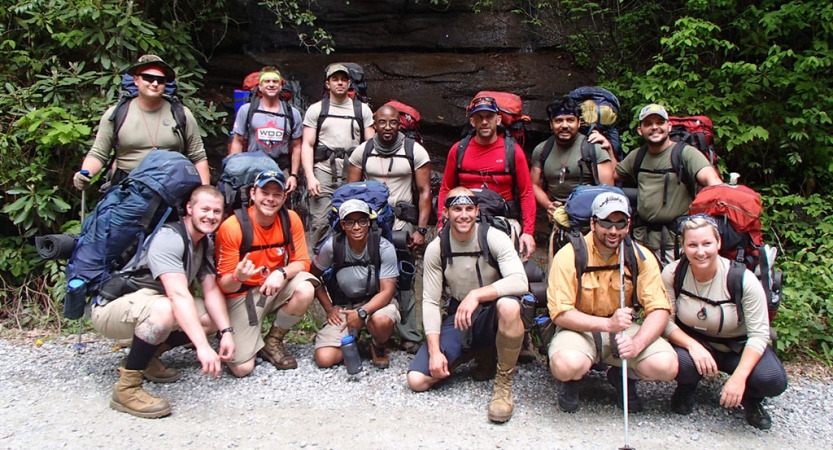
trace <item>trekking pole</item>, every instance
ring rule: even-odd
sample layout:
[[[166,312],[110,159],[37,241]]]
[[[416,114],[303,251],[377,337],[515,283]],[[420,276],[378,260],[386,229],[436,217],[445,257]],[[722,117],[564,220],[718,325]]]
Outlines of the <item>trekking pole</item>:
[[[624,446],[618,450],[636,450],[629,446],[628,441],[628,382],[627,384],[628,376],[627,359],[622,357],[622,379],[623,389],[624,431]],[[624,280],[624,267],[625,263],[624,258],[625,242],[624,238],[620,241],[619,270],[620,292],[620,308],[625,308],[625,294],[624,289],[625,285]],[[627,328],[621,332],[623,337],[627,331]]]
[[[78,334],[76,342],[74,346],[75,349],[79,354],[85,346],[82,342],[83,327],[83,323],[84,317],[82,316],[78,322]],[[85,219],[86,195],[86,190],[81,190],[81,209],[80,213],[81,225],[83,228],[83,223]],[[80,173],[85,176],[89,176],[90,172],[87,170],[81,170]]]

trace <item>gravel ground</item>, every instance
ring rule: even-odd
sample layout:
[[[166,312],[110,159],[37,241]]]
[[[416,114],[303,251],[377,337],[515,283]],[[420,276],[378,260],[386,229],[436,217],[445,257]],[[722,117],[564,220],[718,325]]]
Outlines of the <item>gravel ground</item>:
[[[450,381],[427,393],[411,393],[404,379],[411,357],[400,351],[391,352],[391,368],[378,371],[365,359],[365,370],[356,377],[348,377],[343,366],[322,371],[314,366],[311,345],[290,345],[300,362],[297,370],[278,372],[269,364],[259,365],[251,376],[239,380],[226,373],[214,381],[200,374],[194,351],[178,348],[162,356],[166,364],[183,370],[182,380],[170,385],[146,383],[146,388],[171,402],[174,413],[167,418],[154,420],[139,419],[110,409],[107,403],[117,377],[115,369],[127,350],[114,350],[115,342],[92,334],[85,335],[86,347],[80,355],[73,348],[74,339],[59,339],[37,347],[31,343],[0,341],[0,409],[4,419],[0,425],[0,448],[57,448],[78,449],[101,448],[231,448],[384,449],[388,448],[463,449],[503,448],[514,449],[550,449],[619,448],[624,444],[622,412],[614,406],[613,391],[601,373],[592,372],[583,383],[581,408],[576,414],[561,413],[556,404],[557,386],[541,360],[519,366],[515,379],[515,415],[506,425],[489,424],[485,410],[491,397],[492,382],[475,382],[470,379],[471,364],[459,368]],[[669,411],[668,402],[674,387],[670,384],[641,382],[640,391],[646,402],[646,412],[630,415],[630,445],[638,449],[692,448],[701,449],[833,448],[833,393],[831,381],[792,376],[787,393],[767,403],[774,420],[773,430],[764,433],[746,425],[742,411],[726,411],[717,404],[720,381],[704,383],[698,391],[698,406],[693,414],[684,418]]]

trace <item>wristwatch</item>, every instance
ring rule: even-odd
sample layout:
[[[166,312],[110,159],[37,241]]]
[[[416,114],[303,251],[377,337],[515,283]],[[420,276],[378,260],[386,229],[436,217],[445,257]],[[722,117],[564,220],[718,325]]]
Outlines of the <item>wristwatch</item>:
[[[428,229],[424,227],[417,227],[416,230],[418,232],[424,236],[426,236],[428,232]]]
[[[357,309],[357,313],[359,317],[361,320],[366,322],[368,315],[366,311],[362,308],[361,307]]]
[[[221,337],[226,333],[230,333],[233,335],[234,335],[234,331],[233,327],[229,327],[220,331],[219,333]]]
[[[280,272],[283,276],[284,280],[288,279],[287,278],[287,276],[286,272],[283,267],[277,267],[275,270],[275,271]]]

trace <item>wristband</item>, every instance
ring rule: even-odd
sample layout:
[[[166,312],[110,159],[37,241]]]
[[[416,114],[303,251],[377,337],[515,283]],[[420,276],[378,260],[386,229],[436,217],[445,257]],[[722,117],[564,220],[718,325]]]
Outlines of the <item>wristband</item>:
[[[287,178],[291,177],[295,177],[297,181],[298,177],[298,175],[293,173],[294,174],[290,174]]]
[[[226,333],[230,333],[233,335],[234,335],[234,331],[233,327],[229,327],[220,331],[219,333],[221,337]]]
[[[275,271],[280,272],[283,276],[284,280],[288,279],[287,278],[287,276],[286,272],[283,267],[277,267],[275,270]]]
[[[234,273],[231,274],[232,280],[242,285],[243,283],[242,281],[237,278]]]

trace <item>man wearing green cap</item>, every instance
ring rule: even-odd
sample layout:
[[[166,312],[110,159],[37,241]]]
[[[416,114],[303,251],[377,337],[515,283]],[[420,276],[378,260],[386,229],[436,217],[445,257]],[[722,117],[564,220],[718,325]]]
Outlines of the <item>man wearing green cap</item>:
[[[73,184],[79,190],[88,189],[91,179],[104,169],[108,170],[110,183],[114,184],[126,177],[129,172],[136,168],[151,150],[160,149],[181,152],[187,156],[196,167],[203,184],[210,184],[210,175],[208,162],[196,119],[188,108],[165,94],[166,83],[175,81],[176,74],[172,67],[157,55],[142,55],[137,62],[127,70],[127,75],[132,76],[137,94],[126,101],[110,107],[102,116],[94,143],[84,160],[80,170],[74,175]],[[106,166],[112,161],[112,166]]]

